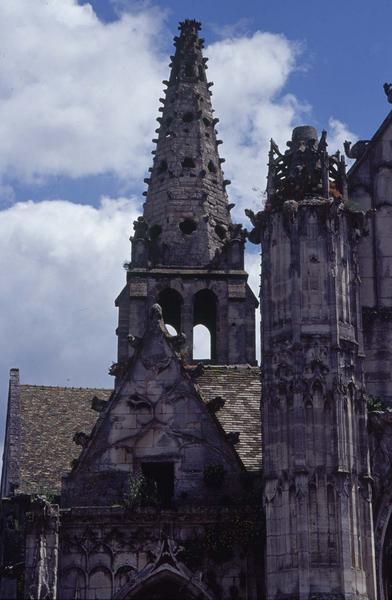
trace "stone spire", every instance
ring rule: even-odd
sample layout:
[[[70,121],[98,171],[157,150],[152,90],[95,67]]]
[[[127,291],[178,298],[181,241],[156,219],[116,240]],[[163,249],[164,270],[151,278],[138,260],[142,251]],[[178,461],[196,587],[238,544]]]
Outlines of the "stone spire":
[[[201,25],[195,21],[187,20],[180,24],[180,35],[175,38],[175,55],[171,57],[171,72],[161,110],[154,160],[148,184],[143,215],[134,222],[131,262],[127,264],[127,284],[115,302],[119,309],[118,344],[118,363],[126,363],[133,350],[128,341],[135,336],[141,337],[146,329],[148,310],[156,302],[161,305],[165,323],[186,336],[186,355],[188,360],[202,358],[216,364],[255,364],[255,309],[258,303],[247,283],[248,276],[244,268],[244,249],[246,233],[241,224],[232,224],[229,211],[234,205],[228,203],[226,188],[228,182],[222,172],[215,127],[218,119],[213,118],[210,85],[206,79],[206,59],[202,57],[203,40],[197,36]],[[201,325],[210,332],[202,356],[194,356],[193,348],[194,330]]]
[[[219,158],[217,133],[215,129],[218,119],[213,117],[210,87],[214,84],[206,82],[207,59],[202,56],[203,40],[197,36],[201,25],[193,20],[187,20],[179,24],[180,35],[174,38],[175,55],[171,57],[171,72],[169,81],[163,81],[166,86],[165,97],[160,99],[163,105],[157,131],[156,148],[150,177],[145,180],[148,186],[144,208],[144,219],[148,227],[148,236],[155,245],[151,259],[153,264],[172,265],[176,264],[205,267],[219,254],[228,238],[231,222],[227,195],[225,189],[229,181],[225,180],[221,165],[224,160]]]

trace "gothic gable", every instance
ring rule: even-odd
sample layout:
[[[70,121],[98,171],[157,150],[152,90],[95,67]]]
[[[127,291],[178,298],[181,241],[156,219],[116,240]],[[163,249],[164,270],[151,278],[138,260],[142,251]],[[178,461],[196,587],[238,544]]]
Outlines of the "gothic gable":
[[[237,486],[243,466],[233,446],[234,439],[228,439],[214,414],[203,402],[192,380],[192,368],[186,368],[179,353],[180,336],[170,336],[162,322],[160,306],[156,305],[152,308],[146,332],[141,340],[132,340],[136,348],[134,357],[120,374],[121,366],[117,366],[119,378],[117,390],[98,421],[90,437],[82,434],[75,438],[84,448],[69,477],[65,480],[64,493],[66,505],[110,505],[122,502],[129,492],[129,486],[137,485],[138,478],[144,476],[154,479],[157,486],[173,486],[172,492],[166,487],[166,495],[172,493],[176,503],[183,501],[209,501],[216,496],[216,490],[211,492],[208,479],[216,479],[228,492]]]

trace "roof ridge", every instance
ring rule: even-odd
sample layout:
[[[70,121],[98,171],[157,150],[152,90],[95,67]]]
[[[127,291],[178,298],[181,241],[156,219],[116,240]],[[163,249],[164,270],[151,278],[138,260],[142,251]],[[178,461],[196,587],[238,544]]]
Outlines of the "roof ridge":
[[[22,383],[24,384],[20,384],[21,388],[27,387],[32,388],[30,387],[41,389],[54,389],[58,390],[62,389],[71,390],[93,390],[97,391],[99,390],[104,391],[108,391],[112,392],[113,390],[112,388],[98,387],[94,387],[86,386],[88,387],[78,386],[58,386],[54,385],[36,384]]]

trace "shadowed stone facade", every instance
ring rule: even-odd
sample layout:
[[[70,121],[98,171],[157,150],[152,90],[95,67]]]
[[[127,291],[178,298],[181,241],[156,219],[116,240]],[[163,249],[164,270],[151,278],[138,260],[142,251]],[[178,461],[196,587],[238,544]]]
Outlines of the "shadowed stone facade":
[[[143,215],[135,221],[125,287],[115,302],[119,310],[117,362],[109,369],[115,379],[114,390],[61,388],[20,384],[18,369],[11,370],[1,495],[0,597],[37,599],[202,600],[392,600],[392,422],[390,285],[392,252],[390,210],[392,194],[392,112],[371,140],[345,144],[346,153],[356,160],[348,175],[341,154],[329,155],[326,135],[308,126],[296,127],[285,153],[271,140],[266,206],[257,214],[246,210],[254,231],[232,223],[216,133],[199,22],[181,22],[162,105]],[[255,360],[255,309],[259,305],[248,285],[243,262],[245,238],[262,246],[261,314],[261,370]],[[193,356],[193,330],[200,323],[210,332],[210,360],[198,365]],[[392,85],[384,85],[389,100]]]
[[[264,500],[266,515],[266,576],[267,598],[374,598],[376,593],[371,495],[371,483],[367,429],[367,398],[364,382],[363,353],[357,248],[366,223],[363,212],[356,212],[348,207],[344,159],[338,155],[328,156],[325,131],[319,141],[312,127],[298,127],[294,131],[288,150],[283,156],[275,145],[271,144],[268,195],[266,209],[253,218],[263,248],[262,263],[263,450]]]

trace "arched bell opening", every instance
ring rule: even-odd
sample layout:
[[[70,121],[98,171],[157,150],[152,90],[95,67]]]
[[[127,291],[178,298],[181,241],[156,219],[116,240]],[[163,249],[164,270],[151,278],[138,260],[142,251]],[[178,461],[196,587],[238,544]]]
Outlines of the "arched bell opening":
[[[158,302],[162,308],[163,319],[166,326],[168,325],[175,329],[175,333],[172,329],[168,332],[175,335],[181,333],[183,297],[177,291],[171,288],[166,288],[159,293],[158,298]]]
[[[197,324],[193,329],[193,359],[198,360],[211,360],[211,335],[209,330],[205,325]]]
[[[198,356],[198,348],[192,358],[204,359],[213,362],[216,360],[217,317],[217,297],[210,289],[203,289],[196,293],[194,297],[193,316],[194,340],[194,349],[195,347],[195,338],[201,337],[200,342],[203,341],[203,345],[202,350],[206,357]],[[201,325],[208,330],[209,335],[200,328],[196,328]]]

